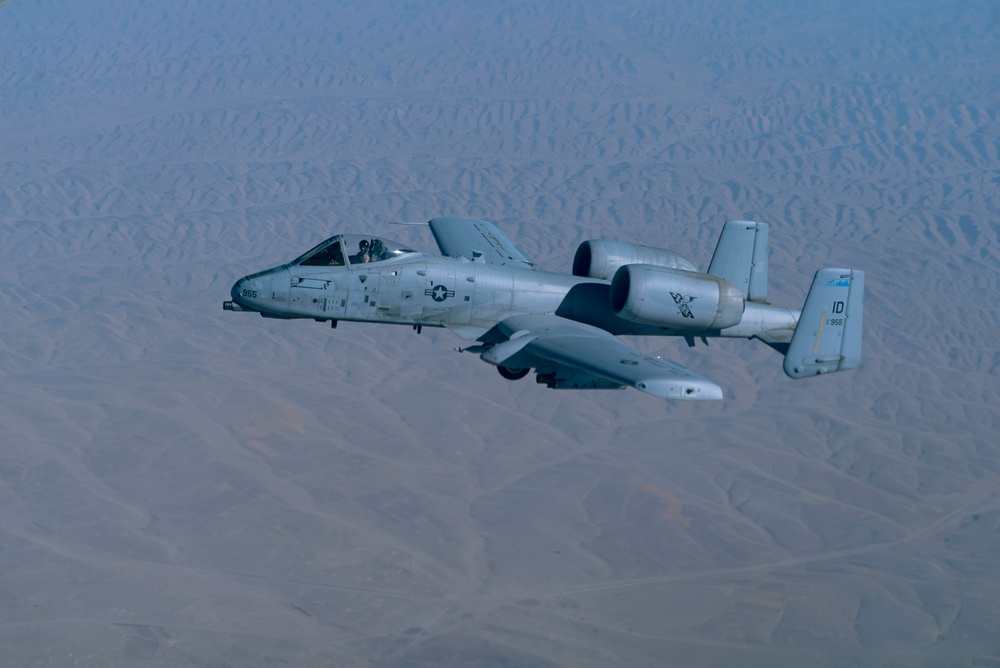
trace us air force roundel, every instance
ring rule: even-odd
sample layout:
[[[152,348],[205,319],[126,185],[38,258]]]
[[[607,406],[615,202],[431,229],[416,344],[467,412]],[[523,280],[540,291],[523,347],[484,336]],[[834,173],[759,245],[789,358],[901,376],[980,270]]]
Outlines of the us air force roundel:
[[[437,285],[432,288],[425,289],[425,295],[431,297],[434,301],[439,302],[445,301],[448,298],[455,296],[455,292],[442,285]]]

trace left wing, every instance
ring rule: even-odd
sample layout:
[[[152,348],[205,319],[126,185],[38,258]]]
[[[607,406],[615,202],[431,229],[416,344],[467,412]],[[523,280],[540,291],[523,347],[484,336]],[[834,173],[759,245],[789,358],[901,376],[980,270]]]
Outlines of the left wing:
[[[631,386],[649,394],[670,399],[722,399],[723,395],[719,386],[679,365],[657,356],[644,355],[626,345],[611,334],[595,327],[553,315],[525,315],[508,318],[499,324],[499,329],[508,336],[508,340],[493,346],[481,354],[481,358],[494,365],[512,368],[535,368],[541,382],[551,382],[550,386],[567,388]]]
[[[482,220],[452,217],[443,217],[430,220],[428,224],[443,255],[454,257],[463,257],[475,261],[482,261],[492,264],[533,268],[533,262],[519,250],[510,239],[493,224]]]

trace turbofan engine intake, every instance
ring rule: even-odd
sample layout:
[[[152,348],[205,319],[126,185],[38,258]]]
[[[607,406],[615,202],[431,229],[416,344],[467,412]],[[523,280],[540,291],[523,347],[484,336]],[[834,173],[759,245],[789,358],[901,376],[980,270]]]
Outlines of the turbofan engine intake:
[[[744,303],[741,291],[727,281],[711,275],[642,264],[632,264],[620,267],[613,277],[610,292],[611,308],[617,316],[635,323],[685,330],[717,330],[737,325],[743,317]]]
[[[689,259],[673,251],[629,243],[610,240],[589,240],[582,243],[577,249],[573,263],[573,275],[606,280],[610,280],[621,266],[633,264],[645,264],[694,272],[698,269]]]

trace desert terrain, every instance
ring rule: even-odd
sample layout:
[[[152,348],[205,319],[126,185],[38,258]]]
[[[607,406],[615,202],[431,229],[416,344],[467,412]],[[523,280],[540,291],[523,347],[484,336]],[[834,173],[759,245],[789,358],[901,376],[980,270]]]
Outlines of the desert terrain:
[[[1000,95],[1000,9],[994,3],[590,2],[218,2],[84,3],[16,0],[0,4],[0,648],[5,666],[1000,666]],[[568,272],[579,242],[609,237],[677,250],[706,268],[723,222],[739,218],[770,222],[770,299],[799,309],[815,269],[841,265],[866,271],[864,361],[859,370],[795,382],[783,375],[780,355],[759,342],[628,339],[638,349],[667,356],[724,387],[723,402],[668,402],[634,391],[552,391],[527,380],[508,383],[446,330],[271,320],[221,309],[238,277],[287,261],[334,233],[370,233],[434,252],[427,228],[393,224],[444,215],[480,217],[498,224],[541,268]]]

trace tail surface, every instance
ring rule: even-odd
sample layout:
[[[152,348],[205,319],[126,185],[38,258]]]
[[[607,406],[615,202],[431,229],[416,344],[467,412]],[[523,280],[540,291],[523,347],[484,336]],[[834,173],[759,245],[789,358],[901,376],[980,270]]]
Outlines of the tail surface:
[[[740,289],[745,300],[763,303],[767,302],[768,262],[768,224],[754,221],[729,221],[724,226],[708,270],[709,274],[721,278]]]
[[[864,271],[836,268],[823,268],[817,271],[806,299],[784,360],[784,370],[789,377],[798,378],[856,368],[860,365],[861,355]]]

